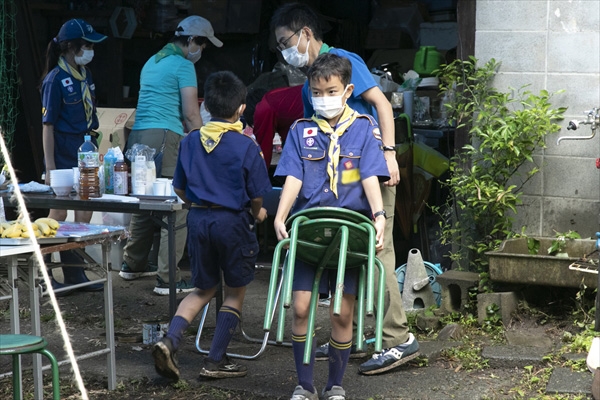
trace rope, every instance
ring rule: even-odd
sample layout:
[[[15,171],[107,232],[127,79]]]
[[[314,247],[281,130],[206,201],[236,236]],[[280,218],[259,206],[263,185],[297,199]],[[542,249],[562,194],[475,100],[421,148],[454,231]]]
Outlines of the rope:
[[[4,127],[6,144],[8,150],[12,150],[13,140],[18,112],[17,103],[19,96],[18,76],[17,69],[17,51],[18,45],[16,36],[17,32],[17,25],[16,20],[17,8],[14,0],[4,0],[0,2],[0,127]],[[0,164],[3,160],[3,156],[0,154]]]
[[[63,339],[64,345],[66,350],[74,372],[77,385],[81,394],[82,400],[88,400],[87,390],[84,385],[80,372],[66,328],[51,282],[41,251],[34,233],[29,214],[25,204],[23,196],[18,184],[17,176],[11,161],[2,126],[0,124],[0,148],[2,157],[6,160],[6,164],[11,178],[14,190],[13,196],[17,197],[18,205],[18,209],[22,217],[23,224],[27,226],[29,236],[35,248],[34,254],[36,261],[43,276],[44,281],[49,294],[51,303],[55,313],[58,326]]]

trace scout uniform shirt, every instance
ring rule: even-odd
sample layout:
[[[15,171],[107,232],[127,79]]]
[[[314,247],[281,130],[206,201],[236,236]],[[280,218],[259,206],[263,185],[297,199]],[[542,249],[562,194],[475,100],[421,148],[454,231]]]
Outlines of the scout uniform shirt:
[[[362,185],[362,180],[376,175],[380,181],[389,180],[389,173],[383,154],[379,129],[374,119],[367,115],[358,115],[356,119],[339,138],[340,152],[338,166],[337,198],[331,190],[327,169],[328,159],[327,155],[330,139],[312,120],[300,119],[291,128],[274,176],[293,176],[302,181],[302,187],[293,208],[292,213],[309,208],[331,206],[345,208],[359,212],[370,218],[371,210]]]

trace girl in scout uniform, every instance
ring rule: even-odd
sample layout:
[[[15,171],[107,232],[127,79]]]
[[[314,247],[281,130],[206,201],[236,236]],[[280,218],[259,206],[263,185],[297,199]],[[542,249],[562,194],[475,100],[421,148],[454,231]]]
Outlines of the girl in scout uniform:
[[[77,167],[77,155],[78,149],[84,141],[84,137],[99,126],[95,103],[95,88],[90,71],[86,66],[94,57],[94,44],[105,40],[106,36],[95,31],[91,25],[81,19],[71,19],[62,26],[57,36],[52,39],[48,45],[46,56],[46,66],[41,86],[44,160],[46,172],[45,176],[46,184],[49,184],[51,170]],[[52,281],[54,289],[89,281],[81,267],[63,268],[64,284]],[[61,262],[65,264],[81,264],[82,260],[70,251],[61,252]],[[93,212],[75,211],[75,221],[88,223]],[[50,210],[49,217],[63,222],[66,218],[67,210]],[[103,284],[94,284],[80,289],[86,291],[97,291],[103,288]],[[65,291],[58,295],[65,295],[73,291]],[[93,142],[97,145],[96,138],[92,137]]]

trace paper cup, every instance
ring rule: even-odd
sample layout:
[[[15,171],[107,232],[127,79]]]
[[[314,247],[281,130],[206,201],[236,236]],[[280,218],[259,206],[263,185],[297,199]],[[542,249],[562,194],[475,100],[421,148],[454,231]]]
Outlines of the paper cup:
[[[158,180],[157,180],[153,182],[153,194],[156,196],[163,196],[165,195],[166,187],[166,182]]]

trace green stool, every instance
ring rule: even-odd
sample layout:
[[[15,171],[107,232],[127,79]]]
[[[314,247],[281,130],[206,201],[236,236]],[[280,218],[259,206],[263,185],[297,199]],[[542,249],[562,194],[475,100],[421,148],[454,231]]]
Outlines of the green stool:
[[[45,339],[37,336],[21,334],[0,334],[0,355],[12,355],[13,359],[13,398],[17,400],[21,398],[21,375],[19,359],[19,355],[24,354],[38,353],[46,356],[51,362],[52,375],[53,395],[53,400],[60,400],[59,374],[57,361],[54,355],[46,349],[47,343]]]
[[[296,258],[317,268],[313,284],[308,322],[305,352],[303,362],[309,365],[311,353],[313,335],[307,334],[314,331],[315,315],[318,299],[318,287],[324,269],[338,269],[336,287],[343,288],[345,268],[360,268],[357,298],[357,337],[363,337],[365,312],[368,316],[373,316],[374,282],[375,266],[379,274],[375,336],[375,351],[380,352],[382,348],[382,325],[383,321],[385,273],[382,263],[376,256],[376,233],[372,221],[361,214],[346,209],[331,207],[321,207],[303,210],[295,214],[286,221],[289,237],[279,242],[275,249],[268,292],[264,328],[265,332],[271,329],[277,297],[276,290],[281,253],[285,246],[289,246],[289,251],[284,263],[282,275],[283,284],[281,290],[282,300],[279,305],[279,321],[276,340],[279,344],[283,342],[285,319],[285,309],[290,307],[292,299],[292,285]],[[335,292],[333,314],[339,316],[343,289]],[[358,350],[363,350],[363,340],[356,344]]]

